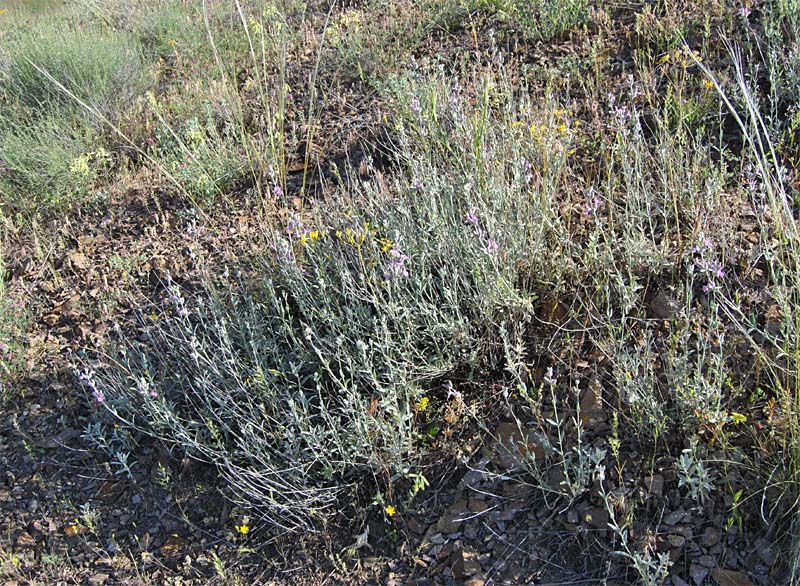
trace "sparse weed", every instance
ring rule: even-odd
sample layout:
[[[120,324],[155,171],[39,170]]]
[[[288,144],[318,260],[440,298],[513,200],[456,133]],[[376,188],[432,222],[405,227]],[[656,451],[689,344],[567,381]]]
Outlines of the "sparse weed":
[[[25,344],[29,318],[25,309],[25,305],[19,297],[8,294],[5,288],[4,277],[5,270],[2,252],[2,243],[0,243],[0,401],[9,397],[19,376],[25,369]],[[0,220],[3,216],[0,212]]]
[[[696,437],[691,439],[692,444],[690,448],[684,449],[677,462],[678,484],[679,487],[686,487],[689,497],[696,501],[702,506],[709,497],[714,488],[711,476],[703,461],[697,457],[698,446]]]
[[[589,20],[589,3],[585,0],[557,0],[553,1],[543,0],[526,1],[514,0],[469,0],[468,4],[481,8],[487,8],[497,12],[499,16],[510,23],[520,27],[524,33],[542,41],[560,40],[568,33],[586,24]]]
[[[596,473],[600,488],[600,494],[609,517],[609,525],[619,542],[621,549],[617,549],[615,544],[616,553],[630,560],[644,586],[660,586],[666,579],[673,561],[669,559],[669,552],[655,552],[654,543],[646,543],[638,548],[630,538],[630,521],[626,519],[619,520],[615,495],[606,491],[603,483],[605,476],[604,471],[601,466]]]

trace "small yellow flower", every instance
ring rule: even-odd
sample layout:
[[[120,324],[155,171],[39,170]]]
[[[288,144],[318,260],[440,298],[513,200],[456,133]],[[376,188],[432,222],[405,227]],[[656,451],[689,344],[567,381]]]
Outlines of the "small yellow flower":
[[[391,505],[384,506],[384,510],[387,516],[391,517],[395,515],[396,511],[395,507]]]
[[[714,87],[714,83],[710,80],[705,79],[703,82],[705,89],[709,90],[713,88]]]
[[[386,238],[382,238],[378,241],[381,246],[381,252],[386,253],[393,249],[395,245],[390,239]]]
[[[737,412],[733,412],[732,411],[731,416],[732,419],[735,424],[739,424],[743,423],[747,421],[747,417],[743,414]]]
[[[428,409],[430,401],[428,397],[422,397],[417,404],[417,411],[419,412],[423,412]]]
[[[73,160],[70,165],[70,172],[78,176],[87,177],[91,174],[91,169],[89,165],[91,153],[84,153]]]
[[[174,47],[178,45],[178,41],[174,39],[170,39],[167,41],[167,45],[171,47]]]
[[[246,535],[249,534],[250,530],[249,526],[245,524],[243,525],[237,525],[236,524],[235,529],[238,533],[242,535]]]

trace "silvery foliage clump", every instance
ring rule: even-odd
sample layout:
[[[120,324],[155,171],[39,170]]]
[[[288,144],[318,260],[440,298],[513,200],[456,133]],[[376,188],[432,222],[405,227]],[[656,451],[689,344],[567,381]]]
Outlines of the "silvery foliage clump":
[[[697,457],[697,440],[693,437],[691,447],[683,450],[680,457],[677,462],[678,482],[678,487],[686,487],[688,492],[688,496],[702,505],[706,502],[715,487],[712,481],[712,472],[706,466],[703,460]]]
[[[93,365],[91,396],[120,422],[187,452],[192,457],[215,465],[233,501],[248,507],[274,534],[314,531],[338,512],[364,479],[411,470],[423,455],[417,438],[415,405],[421,394],[457,372],[499,368],[503,355],[498,328],[527,319],[532,301],[527,269],[532,251],[543,251],[540,200],[527,195],[525,154],[511,130],[513,111],[496,112],[494,123],[481,129],[480,161],[475,157],[476,123],[451,95],[449,113],[438,120],[449,127],[433,129],[424,109],[439,88],[433,83],[422,96],[419,118],[404,120],[406,130],[416,138],[400,148],[407,174],[390,185],[352,182],[340,199],[274,229],[264,250],[259,275],[222,280],[226,283],[187,300],[175,283],[168,284],[171,309],[152,323],[147,343],[120,340],[107,363]],[[443,157],[442,137],[433,132],[446,131],[450,156]],[[518,170],[513,173],[496,172],[498,160]],[[419,88],[413,88],[400,99],[413,98]]]

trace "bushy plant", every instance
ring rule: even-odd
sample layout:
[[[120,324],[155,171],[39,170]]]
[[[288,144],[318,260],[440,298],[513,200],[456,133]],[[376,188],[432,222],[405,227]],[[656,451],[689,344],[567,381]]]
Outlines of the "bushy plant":
[[[107,144],[103,137],[105,123],[116,119],[116,110],[149,84],[147,71],[136,42],[129,34],[89,23],[71,23],[66,30],[40,18],[32,21],[30,26],[5,33],[1,57],[3,64],[0,86],[0,185],[2,189],[2,205],[8,209],[30,212],[43,207],[61,206],[87,193],[94,181],[111,170],[111,155],[100,145]]]
[[[443,146],[427,114],[405,120],[400,126],[424,140],[407,143],[404,152],[410,175],[389,187],[370,183],[350,185],[358,196],[296,216],[270,238],[261,279],[237,290],[221,290],[196,302],[185,300],[177,287],[170,288],[174,314],[152,329],[152,346],[121,345],[108,368],[85,372],[82,378],[97,400],[126,424],[187,450],[190,455],[216,464],[234,498],[258,511],[273,529],[293,532],[313,530],[323,519],[338,513],[339,501],[359,481],[374,475],[390,480],[414,466],[423,450],[416,440],[417,400],[434,383],[465,369],[495,369],[501,357],[495,332],[530,312],[532,296],[525,260],[529,251],[540,246],[541,230],[533,222],[540,200],[524,196],[528,183],[522,152],[514,156],[511,175],[490,173],[500,161],[507,162],[521,139],[512,129],[516,111],[484,112],[494,120],[475,123],[455,96],[449,110],[438,121],[451,127],[450,147],[465,157],[441,158]],[[420,88],[405,86],[400,93],[405,111],[413,113]],[[433,84],[422,98],[429,106],[439,85]]]
[[[43,73],[46,72],[77,98],[107,115],[142,89],[147,84],[147,75],[138,44],[130,35],[97,27],[84,26],[79,29],[65,29],[43,20],[28,28],[5,35],[3,57],[5,64],[0,89],[6,100],[27,108],[28,116],[57,109],[83,113],[79,104]]]
[[[44,114],[36,119],[20,120],[12,116],[0,119],[0,206],[7,211],[32,211],[44,207],[50,208],[64,205],[87,193],[89,187],[96,178],[104,174],[109,168],[110,155],[102,150],[100,156],[94,146],[98,134],[88,126],[70,124],[69,119],[58,113]]]

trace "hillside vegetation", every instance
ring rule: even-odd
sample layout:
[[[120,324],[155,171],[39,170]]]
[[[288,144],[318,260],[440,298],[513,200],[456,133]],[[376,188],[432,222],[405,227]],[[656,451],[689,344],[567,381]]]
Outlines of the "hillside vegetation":
[[[0,509],[0,575],[11,584],[317,584],[800,584],[800,4],[796,0],[604,3],[587,0],[110,1],[14,2],[0,10]]]

